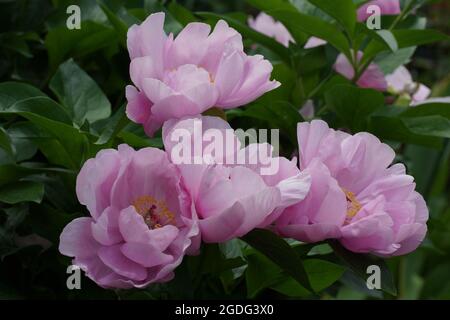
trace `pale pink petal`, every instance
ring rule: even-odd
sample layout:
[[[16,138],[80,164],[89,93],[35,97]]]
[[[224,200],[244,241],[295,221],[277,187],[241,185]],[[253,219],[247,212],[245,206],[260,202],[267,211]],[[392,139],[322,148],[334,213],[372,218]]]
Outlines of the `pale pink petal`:
[[[208,48],[207,41],[210,30],[210,25],[203,23],[194,22],[188,24],[178,35],[175,39],[170,49],[169,57],[170,57],[170,68],[176,68],[181,65],[186,64],[194,64],[198,65],[202,60],[206,53]]]
[[[63,254],[67,256],[74,257],[87,257],[95,255],[100,246],[91,235],[91,229],[90,227],[93,220],[94,219],[85,217],[75,219],[67,225],[66,225],[61,234],[60,237],[59,251]]]
[[[145,268],[141,265],[133,261],[128,258],[122,253],[120,249],[122,245],[118,244],[118,245],[111,246],[101,247],[98,252],[99,257],[104,264],[110,268],[116,273],[126,278],[133,280],[140,281],[144,280],[147,276],[147,272]]]
[[[138,91],[135,87],[128,85],[126,88],[126,97],[128,102],[126,109],[126,113],[129,119],[136,123],[145,124],[151,116],[151,111],[152,103],[143,93]]]
[[[126,257],[144,267],[150,268],[155,266],[162,265],[172,262],[174,258],[170,255],[164,253],[159,250],[150,244],[128,242],[123,244],[120,248],[121,251]]]
[[[91,227],[92,235],[96,241],[103,245],[109,246],[118,243],[122,241],[123,239],[119,231],[118,224],[118,220],[120,211],[113,207],[108,207],[97,220],[96,222],[92,222]]]

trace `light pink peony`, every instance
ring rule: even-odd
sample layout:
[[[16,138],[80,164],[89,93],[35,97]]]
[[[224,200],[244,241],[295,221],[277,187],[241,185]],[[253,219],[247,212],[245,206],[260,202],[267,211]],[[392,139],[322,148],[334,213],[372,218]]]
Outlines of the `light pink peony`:
[[[314,242],[332,238],[336,238],[348,249],[355,252],[371,253],[382,256],[401,255],[415,250],[424,238],[427,230],[428,211],[423,197],[415,191],[415,184],[412,177],[406,174],[404,165],[400,164],[391,165],[395,155],[394,151],[387,145],[380,142],[375,136],[363,132],[352,135],[331,129],[324,121],[315,120],[310,123],[299,123],[298,133],[300,156],[300,168],[311,175],[312,181],[310,192],[303,201],[285,210],[276,222],[277,230],[281,235],[307,242]]]
[[[166,35],[163,28],[165,16],[163,12],[150,15],[141,25],[133,25],[128,32],[127,44],[131,60],[130,67],[130,76],[135,86],[127,86],[126,95],[128,101],[127,114],[132,121],[142,124],[147,134],[152,135],[167,120],[197,115],[214,106],[226,109],[247,104],[265,93],[278,87],[281,83],[270,80],[272,65],[260,55],[248,56],[244,53],[241,35],[220,19],[211,34],[209,24],[201,23],[190,23],[174,38],[172,34]]]
[[[410,73],[404,66],[399,66],[393,73],[386,76],[387,81],[389,89],[395,93],[400,94],[404,93],[408,94],[411,98],[413,104],[423,101],[430,95],[431,91],[429,88],[422,84],[414,82]]]
[[[248,19],[248,23],[251,28],[263,34],[273,38],[286,47],[288,47],[290,42],[295,43],[294,39],[284,25],[280,22],[275,20],[270,16],[263,12],[261,12],[256,18],[250,17]]]
[[[232,148],[219,148],[220,152],[209,152],[207,147],[209,143],[202,142],[203,148],[201,155],[208,162],[195,164],[177,164],[182,176],[182,180],[185,188],[192,198],[192,218],[198,221],[203,242],[222,242],[244,235],[256,227],[265,227],[278,217],[283,209],[300,201],[305,197],[309,189],[310,177],[304,173],[300,173],[295,163],[282,157],[272,157],[272,147],[267,144],[250,144],[247,148],[242,148],[237,137],[232,134],[228,136]],[[226,135],[226,130],[232,130],[228,123],[219,118],[211,117],[188,118],[177,121],[173,120],[166,122],[163,128],[163,137],[166,150],[171,156],[173,162],[178,152],[176,148],[181,143],[186,143],[193,154],[194,148],[191,144],[194,140],[179,141],[175,139],[177,130],[185,130],[192,133],[192,137],[196,136],[195,140],[204,140],[213,131]],[[275,161],[277,165],[275,171],[264,174],[263,168],[270,167]],[[200,134],[195,133],[194,128],[200,124]],[[238,162],[238,159],[247,159],[247,161]]]
[[[367,13],[367,8],[374,5],[378,6],[380,9],[381,15],[396,15],[401,13],[400,2],[399,0],[372,0],[361,6],[357,11],[357,17],[358,21],[362,22],[366,20],[367,20],[368,17],[372,15],[372,13]]]
[[[387,87],[387,83],[383,73],[379,67],[375,63],[371,63],[368,68],[364,71],[357,81],[357,85],[363,88],[371,88],[380,91],[386,91]],[[334,69],[349,80],[353,79],[354,75],[355,75],[353,67],[347,58],[344,54],[340,54],[335,62]],[[362,58],[363,52],[357,52],[357,58],[359,62]]]
[[[163,151],[153,148],[146,148],[136,151],[126,145],[120,145],[118,150],[106,149],[99,152],[95,158],[87,160],[77,178],[76,192],[80,202],[88,207],[91,217],[76,218],[65,227],[60,237],[59,251],[64,255],[74,257],[73,262],[85,271],[87,276],[103,288],[119,288],[144,287],[155,282],[164,282],[173,278],[173,271],[180,263],[187,250],[195,252],[191,239],[198,235],[198,227],[189,220],[184,217],[190,208],[189,198],[180,188],[180,176]]]

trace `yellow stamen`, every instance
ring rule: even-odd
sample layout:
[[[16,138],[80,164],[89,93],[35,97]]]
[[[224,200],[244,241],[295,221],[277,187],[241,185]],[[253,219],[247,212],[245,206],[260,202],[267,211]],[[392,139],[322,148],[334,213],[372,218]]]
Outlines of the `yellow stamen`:
[[[342,189],[346,196],[347,200],[349,204],[347,210],[347,215],[349,218],[353,218],[359,211],[362,207],[362,206],[356,198],[355,194],[343,188]]]
[[[164,225],[169,224],[173,224],[175,221],[175,217],[173,213],[169,210],[165,202],[157,200],[151,196],[146,195],[138,197],[132,204],[135,208],[136,212],[143,217],[145,222],[149,227],[153,229],[160,228]]]

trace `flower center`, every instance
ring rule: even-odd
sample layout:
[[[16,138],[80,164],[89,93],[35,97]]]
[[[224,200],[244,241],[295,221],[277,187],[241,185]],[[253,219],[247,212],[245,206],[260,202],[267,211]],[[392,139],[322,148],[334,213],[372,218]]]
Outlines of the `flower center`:
[[[175,220],[175,216],[168,208],[165,202],[157,200],[151,196],[145,195],[146,196],[141,196],[135,199],[132,204],[135,208],[136,212],[144,218],[144,221],[150,229],[156,229],[168,224],[174,224]]]
[[[343,188],[342,189],[346,196],[347,202],[347,217],[352,218],[357,214],[362,207],[362,206],[358,200],[356,198],[355,194]]]

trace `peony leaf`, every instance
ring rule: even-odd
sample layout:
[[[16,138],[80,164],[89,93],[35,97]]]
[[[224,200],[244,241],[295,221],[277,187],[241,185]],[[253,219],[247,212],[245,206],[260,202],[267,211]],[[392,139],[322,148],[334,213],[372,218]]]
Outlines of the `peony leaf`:
[[[284,240],[270,231],[262,229],[255,229],[241,238],[255,249],[263,254],[282,269],[285,272],[296,280],[300,284],[309,291],[314,292],[301,258],[297,252]]]

